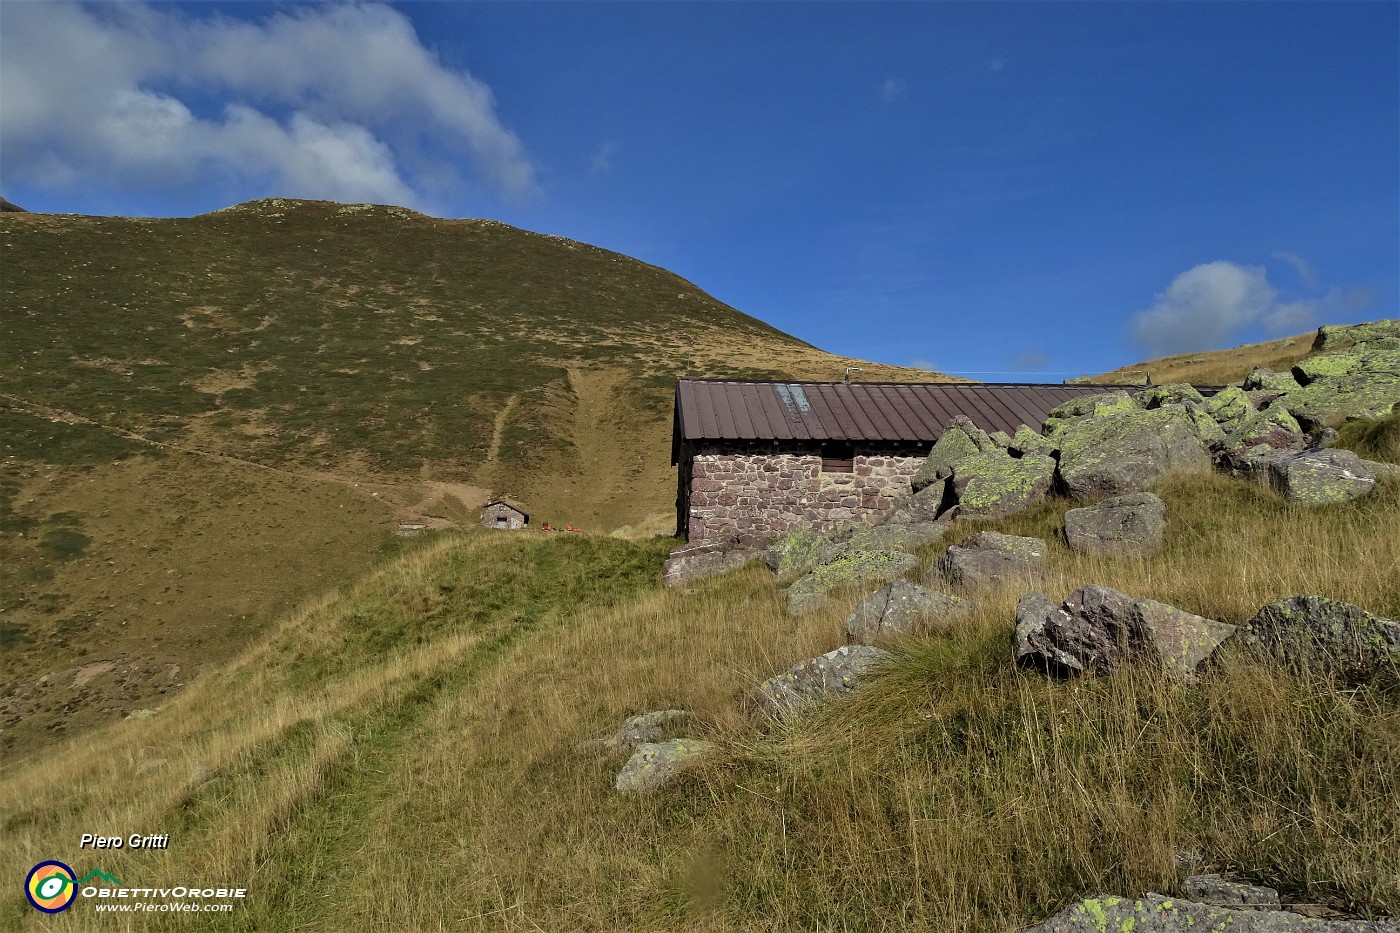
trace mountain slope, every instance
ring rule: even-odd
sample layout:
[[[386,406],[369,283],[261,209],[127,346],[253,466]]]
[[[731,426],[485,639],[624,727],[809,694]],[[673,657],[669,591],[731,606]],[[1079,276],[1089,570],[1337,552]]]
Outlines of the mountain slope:
[[[1149,377],[1154,384],[1187,383],[1199,385],[1221,385],[1242,379],[1256,366],[1283,372],[1311,352],[1315,331],[1280,339],[1219,350],[1183,354],[1135,363],[1095,376],[1085,377],[1073,381],[1105,384],[1144,383]]]

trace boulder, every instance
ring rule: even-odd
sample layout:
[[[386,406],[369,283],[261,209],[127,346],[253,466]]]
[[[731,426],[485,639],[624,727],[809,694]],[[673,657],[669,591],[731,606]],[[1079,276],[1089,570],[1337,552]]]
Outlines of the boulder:
[[[1053,456],[1057,449],[1052,442],[1031,428],[1025,425],[1020,425],[1010,443],[1009,450],[1014,454],[1020,456],[1034,455]]]
[[[938,541],[947,530],[948,522],[925,521],[925,522],[878,525],[855,532],[844,546],[848,550],[892,551],[897,550],[912,554],[917,548]]]
[[[1254,656],[1271,660],[1294,669],[1332,672],[1354,681],[1369,679],[1382,666],[1400,664],[1400,623],[1378,617],[1352,604],[1313,595],[1297,595],[1261,607],[1255,616],[1241,626],[1239,640],[1244,649]]]
[[[1063,676],[1085,673],[1106,674],[1132,659],[1155,664],[1180,679],[1192,679],[1200,665],[1235,632],[1235,626],[1191,614],[1157,601],[1137,599],[1107,587],[1087,584],[1072,593],[1062,606],[1056,607],[1042,594],[1029,594],[1018,603],[1014,644],[1017,661]]]
[[[1244,390],[1236,386],[1227,386],[1205,402],[1205,411],[1219,424],[1232,424],[1242,419],[1253,410],[1253,406]]]
[[[1270,467],[1275,459],[1287,455],[1289,451],[1276,451],[1266,444],[1256,446],[1227,449],[1221,454],[1220,465],[1223,470],[1237,476],[1266,484],[1271,484]]]
[[[638,794],[654,791],[713,753],[715,747],[713,743],[692,739],[674,739],[658,743],[643,743],[637,746],[634,752],[615,779],[615,790],[625,794]]]
[[[918,559],[903,551],[846,549],[826,563],[816,567],[796,580],[788,591],[788,611],[795,615],[805,614],[824,604],[814,597],[823,597],[830,589],[839,586],[870,581],[888,582],[917,567]]]
[[[799,527],[771,542],[762,555],[768,566],[783,580],[791,580],[832,559],[842,550],[841,545],[822,535]]]
[[[927,629],[949,627],[971,613],[970,601],[930,590],[904,580],[896,580],[862,600],[845,622],[845,630],[852,641],[868,645],[887,638],[908,635]]]
[[[1306,431],[1336,426],[1348,418],[1357,417],[1377,418],[1388,414],[1400,401],[1400,375],[1353,374],[1320,379],[1284,397],[1283,404]]]
[[[1165,530],[1165,503],[1153,493],[1136,493],[1109,498],[1089,507],[1072,509],[1065,514],[1065,534],[1068,547],[1077,552],[1116,555],[1145,555],[1153,553],[1160,548]]]
[[[1168,384],[1153,386],[1136,393],[1134,397],[1140,406],[1146,409],[1155,409],[1170,405],[1204,405],[1205,399],[1195,387],[1188,384]]]
[[[1046,543],[1042,539],[1006,535],[993,532],[979,532],[949,548],[923,578],[925,585],[941,580],[968,591],[1009,582],[1033,583],[1041,579],[1045,572]]]
[[[1319,329],[1312,345],[1313,351],[1335,349],[1356,343],[1387,339],[1400,339],[1400,319],[1382,319],[1377,321],[1351,325],[1322,325]]]
[[[1305,505],[1322,505],[1346,501],[1368,494],[1375,486],[1375,473],[1355,453],[1338,447],[1280,454],[1267,459],[1270,481],[1289,500]]]
[[[1388,920],[1372,921],[1345,919],[1313,919],[1291,912],[1272,910],[1253,910],[1214,906],[1150,893],[1138,899],[1104,896],[1089,898],[1069,907],[1042,923],[1028,929],[1024,933],[1104,933],[1108,931],[1130,931],[1134,933],[1202,933],[1218,931],[1233,933],[1400,933],[1400,923]]]
[[[624,720],[617,732],[609,741],[612,746],[632,748],[645,743],[657,743],[665,739],[667,731],[672,731],[690,721],[692,715],[684,710],[668,709],[634,715]]]
[[[1243,387],[1246,391],[1263,390],[1283,394],[1302,387],[1292,373],[1278,373],[1266,367],[1255,367],[1244,380]]]
[[[843,696],[855,690],[870,672],[893,657],[889,652],[865,645],[848,645],[803,662],[763,683],[759,689],[761,702],[769,713],[781,719],[800,714],[827,698]]]
[[[1042,499],[1051,486],[1057,462],[1049,457],[1036,454],[1014,459],[1006,451],[998,449],[964,458],[954,465],[951,479],[954,498],[959,507],[959,515],[965,518],[988,519],[1001,517],[1019,512]]]
[[[948,483],[946,479],[939,479],[930,483],[911,496],[900,501],[879,520],[878,525],[924,524],[932,522],[939,517],[944,508],[945,492]]]
[[[998,430],[990,433],[989,438],[998,449],[1005,450],[1009,448],[1011,442],[1011,438],[1006,432]]]
[[[1281,402],[1275,401],[1263,409],[1249,413],[1231,428],[1225,442],[1226,448],[1231,449],[1266,444],[1276,450],[1301,449],[1307,445],[1302,428]]]
[[[1281,904],[1278,892],[1272,888],[1241,883],[1228,880],[1218,874],[1191,875],[1182,882],[1182,893],[1194,902],[1222,907],[1233,907],[1279,909]]]
[[[1073,423],[1081,420],[1135,412],[1139,407],[1136,401],[1123,390],[1114,390],[1108,392],[1087,396],[1080,396],[1070,400],[1052,409],[1043,425],[1043,433],[1048,436],[1063,425]]]
[[[675,586],[734,569],[760,558],[760,553],[756,550],[713,542],[702,541],[684,545],[673,550],[663,565],[662,579],[665,586]]]
[[[959,415],[952,419],[947,427],[934,444],[924,462],[911,480],[912,487],[916,492],[949,475],[954,464],[963,458],[996,448],[995,444],[985,432],[964,416]]]
[[[1361,343],[1349,348],[1320,353],[1299,361],[1293,366],[1292,374],[1299,385],[1305,386],[1325,378],[1361,374],[1400,376],[1400,349],[1368,343]]]
[[[1052,437],[1061,450],[1058,473],[1062,485],[1075,498],[1092,499],[1144,490],[1168,473],[1209,469],[1211,456],[1186,412],[1177,406],[1148,411],[1140,410],[1100,417],[1088,418],[1062,425]]]
[[[1217,449],[1225,445],[1227,437],[1225,430],[1200,406],[1190,408],[1187,412],[1198,437],[1208,448]]]

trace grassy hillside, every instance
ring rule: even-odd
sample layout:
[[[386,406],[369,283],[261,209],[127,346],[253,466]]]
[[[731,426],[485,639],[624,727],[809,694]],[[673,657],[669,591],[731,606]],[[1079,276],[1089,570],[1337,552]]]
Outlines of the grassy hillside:
[[[290,615],[247,652],[195,684],[152,719],[127,721],[0,772],[4,872],[14,878],[40,858],[62,858],[80,872],[99,867],[134,885],[186,879],[249,887],[250,899],[229,915],[201,915],[199,929],[730,930],[1015,930],[1088,893],[1176,891],[1182,869],[1222,869],[1280,888],[1286,900],[1365,913],[1399,912],[1400,681],[1392,674],[1361,687],[1263,669],[1233,658],[1198,687],[1179,687],[1132,669],[1101,679],[1059,682],[1016,669],[1009,648],[1016,589],[993,592],[957,632],[902,643],[895,664],[856,698],[799,724],[778,728],[757,711],[751,690],[761,679],[840,643],[844,608],[794,622],[767,570],[756,565],[678,592],[656,584],[667,542],[480,532],[436,537],[348,590]],[[1055,538],[1067,504],[1054,501],[991,527],[1048,537],[1053,599],[1090,580],[1236,623],[1267,601],[1297,593],[1324,593],[1396,617],[1400,483],[1390,479],[1368,498],[1319,510],[1292,506],[1270,490],[1215,475],[1177,478],[1159,490],[1168,504],[1168,543],[1156,557],[1115,561],[1074,555]],[[589,746],[631,712],[668,707],[689,708],[724,752],[705,769],[651,798],[619,798],[610,787],[624,756]],[[78,833],[93,829],[171,833],[169,851],[78,852]],[[13,887],[0,898],[0,926],[46,928]],[[62,919],[72,929],[113,929],[81,903]],[[143,917],[141,929],[191,928],[188,916]]]
[[[1153,384],[1186,383],[1200,385],[1222,385],[1243,379],[1256,365],[1278,371],[1286,371],[1295,363],[1310,353],[1316,333],[1311,331],[1306,333],[1271,341],[1245,345],[1221,350],[1184,354],[1131,364],[1112,371],[1078,381],[1106,384],[1142,384],[1150,377]]]
[[[510,493],[540,520],[605,533],[625,525],[640,535],[671,532],[675,479],[669,462],[672,385],[676,375],[835,379],[854,361],[824,353],[723,304],[669,272],[605,250],[488,221],[434,219],[401,208],[300,201],[258,201],[186,220],[3,213],[0,226],[5,268],[0,287],[0,750],[30,747],[164,701],[208,665],[230,656],[293,604],[357,577],[400,545],[392,532],[398,521],[447,528],[469,525],[490,496]],[[937,375],[861,362],[869,379],[927,379]]]

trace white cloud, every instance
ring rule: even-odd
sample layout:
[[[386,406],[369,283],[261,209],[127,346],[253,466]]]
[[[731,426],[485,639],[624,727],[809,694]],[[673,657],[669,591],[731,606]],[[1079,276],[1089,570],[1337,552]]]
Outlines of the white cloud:
[[[1283,251],[1275,251],[1273,257],[1289,264],[1294,268],[1303,284],[1310,288],[1316,288],[1319,281],[1318,274],[1315,266],[1304,258],[1294,253]]]
[[[521,141],[499,119],[490,89],[469,74],[446,67],[419,41],[408,18],[387,6],[344,4],[295,8],[258,22],[194,16],[141,4],[114,4],[88,8],[62,3],[7,4],[0,42],[0,156],[7,173],[43,184],[87,176],[114,183],[236,178],[261,180],[281,195],[385,201],[422,207],[419,180],[403,166],[421,161],[403,158],[425,145],[471,165],[487,185],[505,196],[528,196],[539,190],[534,167]]]
[[[1133,316],[1132,327],[1133,337],[1155,356],[1167,355],[1222,347],[1246,328],[1258,326],[1273,337],[1300,331],[1316,324],[1321,316],[1336,309],[1346,299],[1335,289],[1320,298],[1281,302],[1263,267],[1241,265],[1224,260],[1200,264],[1178,275],[1165,291],[1156,296],[1154,306]]]
[[[880,88],[880,98],[885,104],[893,103],[903,98],[907,91],[907,85],[903,79],[896,77],[890,77],[885,80]]]
[[[610,141],[599,144],[589,164],[589,175],[600,175],[611,171],[613,164],[613,158],[618,150],[618,144]]]

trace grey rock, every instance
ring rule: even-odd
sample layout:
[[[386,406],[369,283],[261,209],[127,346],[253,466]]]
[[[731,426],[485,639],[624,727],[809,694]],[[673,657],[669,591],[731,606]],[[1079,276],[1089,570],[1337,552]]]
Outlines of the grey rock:
[[[1010,536],[992,532],[979,532],[949,548],[924,578],[925,585],[940,580],[968,591],[1013,582],[1028,584],[1038,581],[1044,577],[1047,546],[1043,540],[1029,537]]]
[[[909,497],[901,500],[881,518],[877,525],[927,524],[933,522],[939,518],[945,507],[945,493],[948,483],[948,479],[937,479]]]
[[[1244,381],[1243,388],[1248,391],[1261,390],[1275,392],[1282,394],[1302,388],[1300,384],[1291,372],[1279,373],[1265,367],[1255,367]]]
[[[689,722],[692,718],[690,713],[682,710],[668,709],[639,714],[629,717],[622,724],[611,742],[617,747],[634,747],[646,743],[656,743],[662,741],[667,733]]]
[[[1088,507],[1072,509],[1065,514],[1065,535],[1069,547],[1076,552],[1118,555],[1129,554],[1145,555],[1153,553],[1160,548],[1165,530],[1165,503],[1153,493],[1135,493],[1110,498]]]
[[[916,492],[949,475],[953,466],[963,458],[993,449],[997,446],[986,433],[967,418],[961,415],[953,418],[934,444],[924,462],[911,480],[912,487]]]
[[[659,743],[644,743],[638,746],[615,779],[615,790],[625,794],[639,794],[655,791],[714,752],[716,747],[713,743],[694,739],[675,739]]]
[[[961,459],[953,468],[952,479],[953,496],[959,507],[959,516],[974,519],[992,519],[1017,513],[1041,500],[1052,484],[1056,463],[1052,458],[1034,454],[1015,459],[1003,450],[995,450]]]
[[[849,638],[861,644],[869,645],[888,638],[909,635],[923,630],[949,627],[970,614],[973,606],[967,600],[930,590],[904,580],[896,580],[862,600],[845,621],[845,630]]]
[[[855,532],[845,545],[848,550],[903,551],[911,554],[920,547],[937,541],[946,533],[948,522],[915,522],[878,525]]]
[[[908,553],[896,550],[865,550],[857,548],[843,550],[829,561],[816,567],[796,580],[788,590],[788,611],[798,615],[819,607],[823,604],[808,597],[823,596],[830,590],[838,586],[875,581],[883,583],[901,576],[918,565],[918,558]],[[798,604],[802,607],[801,612],[794,609]]]
[[[1350,500],[1370,493],[1376,484],[1375,475],[1355,453],[1344,449],[1330,448],[1288,453],[1270,458],[1268,462],[1269,475],[1273,485],[1291,501],[1306,505],[1322,505]]]
[[[1365,373],[1324,377],[1284,396],[1283,402],[1305,431],[1314,431],[1324,427],[1337,425],[1351,417],[1381,417],[1391,412],[1400,401],[1400,375]]]
[[[1018,604],[1014,645],[1017,661],[1061,676],[1084,673],[1107,674],[1129,660],[1139,660],[1158,665],[1179,679],[1190,680],[1204,661],[1236,631],[1234,626],[1197,616],[1153,600],[1139,600],[1107,587],[1087,585],[1073,592],[1061,607],[1056,607],[1042,594],[1029,594]]]
[[[842,550],[842,546],[828,537],[806,529],[799,528],[791,531],[770,543],[762,553],[765,563],[784,581],[793,579],[832,559]]]
[[[1042,923],[1028,929],[1024,933],[1100,933],[1130,930],[1134,933],[1291,933],[1400,933],[1400,924],[1395,921],[1327,920],[1307,918],[1295,913],[1271,910],[1241,910],[1237,908],[1219,907],[1150,893],[1137,900],[1108,895],[1086,899],[1064,910]]]
[[[1400,319],[1381,319],[1376,321],[1350,325],[1322,325],[1319,329],[1312,345],[1313,351],[1334,349],[1371,341],[1400,338]]]
[[[1240,630],[1239,641],[1250,654],[1296,669],[1332,672],[1353,681],[1369,679],[1381,666],[1400,664],[1400,622],[1383,619],[1355,605],[1314,595],[1297,595],[1265,605]]]
[[[1272,888],[1230,881],[1217,874],[1187,876],[1182,884],[1183,895],[1195,902],[1220,907],[1235,907],[1260,908],[1278,910],[1281,906],[1278,892]]]
[[[1137,410],[1084,419],[1061,426],[1052,437],[1061,450],[1058,471],[1061,484],[1075,498],[1092,499],[1144,490],[1169,473],[1209,469],[1212,458],[1187,412],[1179,407],[1165,407],[1149,411]]]
[[[1044,456],[1053,456],[1057,451],[1056,445],[1033,429],[1025,425],[1020,425],[1013,437],[1009,448],[1012,453],[1021,456],[1034,454]]]
[[[757,550],[723,545],[715,542],[696,542],[673,549],[663,566],[662,577],[665,586],[677,586],[740,567],[762,556]]]
[[[1205,402],[1205,411],[1218,423],[1231,426],[1241,420],[1254,410],[1253,406],[1247,394],[1237,386],[1228,386],[1217,393]]]
[[[760,699],[766,710],[776,717],[785,718],[800,714],[826,699],[846,695],[858,688],[863,679],[881,664],[893,657],[890,653],[877,648],[861,645],[847,645],[803,662],[763,683],[759,689]]]
[[[1134,397],[1140,406],[1146,409],[1155,409],[1170,405],[1178,405],[1188,403],[1203,404],[1205,399],[1195,387],[1188,384],[1164,384],[1166,385],[1153,386],[1135,393]]]
[[[1259,410],[1248,414],[1231,429],[1226,438],[1225,446],[1230,449],[1263,445],[1267,445],[1276,450],[1301,449],[1307,445],[1303,430],[1297,421],[1280,402],[1275,402]]]

